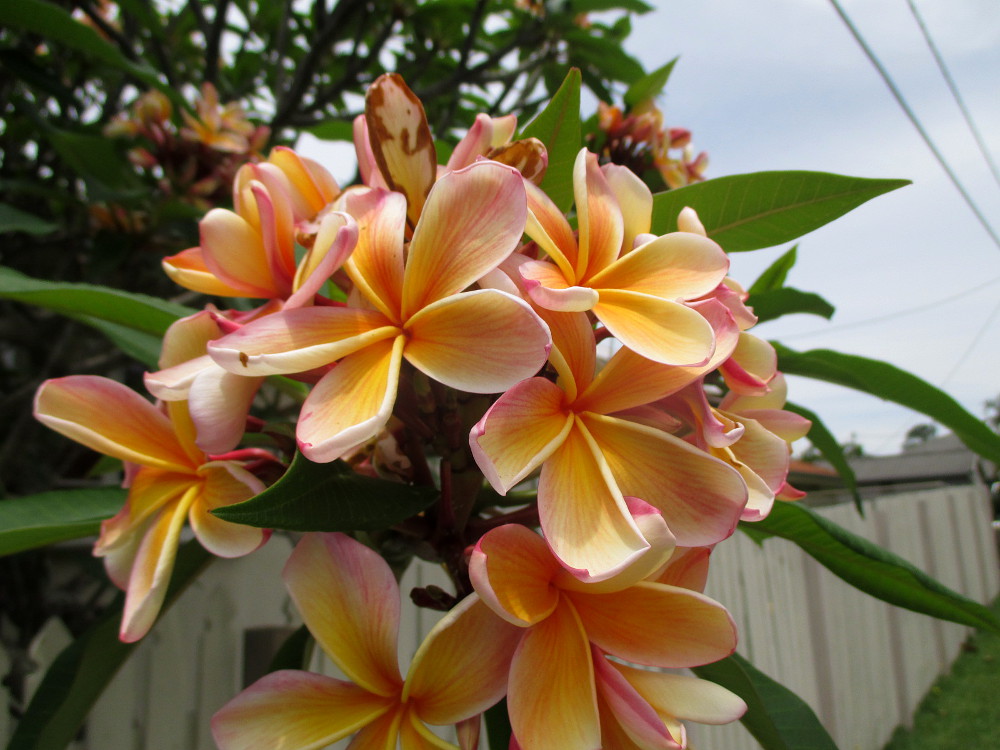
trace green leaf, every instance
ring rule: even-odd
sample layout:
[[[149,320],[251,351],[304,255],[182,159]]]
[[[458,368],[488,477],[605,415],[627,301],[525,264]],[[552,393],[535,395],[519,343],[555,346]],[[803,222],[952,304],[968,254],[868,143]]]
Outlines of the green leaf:
[[[582,13],[597,12],[613,10],[623,10],[630,11],[642,14],[651,11],[653,7],[639,0],[572,0],[572,9],[574,13]]]
[[[743,657],[735,653],[726,659],[691,669],[698,677],[717,683],[737,694],[747,703],[748,709],[741,722],[765,750],[837,750],[836,745],[816,716],[811,707],[794,693],[759,670]]]
[[[687,205],[696,210],[710,237],[728,252],[746,251],[769,247],[795,239],[824,225],[874,197],[909,184],[907,180],[857,178],[826,173],[802,171],[773,171],[721,177],[654,195],[652,232],[658,235],[676,231],[678,213]]]
[[[57,490],[24,497],[0,500],[0,556],[59,542],[88,536],[98,533],[101,521],[115,515],[124,504],[128,491],[115,487],[102,488]]]
[[[836,575],[858,589],[888,603],[937,618],[975,627],[1000,632],[1000,619],[988,608],[951,590],[897,555],[849,531],[800,504],[778,502],[764,520],[751,524],[754,530],[792,541]]]
[[[11,232],[21,232],[34,235],[42,235],[51,233],[58,228],[57,224],[42,219],[4,203],[0,203],[0,234]]]
[[[548,167],[541,187],[562,212],[568,211],[573,202],[573,167],[581,145],[580,97],[581,73],[576,68],[570,70],[562,84],[545,108],[523,129],[518,138],[535,137],[542,141],[548,152]]]
[[[381,530],[406,519],[423,510],[434,501],[438,493],[434,488],[421,488],[360,475],[341,460],[330,463],[313,463],[298,452],[285,475],[271,487],[248,501],[216,509],[212,513],[225,520],[252,526],[299,531],[332,531]]]
[[[0,297],[19,301],[49,309],[86,322],[85,317],[90,317],[120,325],[130,329],[158,336],[162,335],[175,319],[195,313],[193,309],[146,295],[126,292],[100,286],[80,283],[52,282],[32,278],[6,267],[0,267]]]
[[[51,665],[19,722],[6,750],[62,750],[72,741],[89,712],[113,677],[139,644],[124,644],[117,638],[122,613],[123,597],[119,597],[117,605],[113,607],[75,641],[64,649]],[[179,548],[170,586],[162,610],[166,611],[184,589],[212,558],[195,540]]]
[[[50,44],[63,45],[124,72],[150,86],[160,89],[179,106],[186,106],[178,93],[160,79],[156,71],[148,66],[132,62],[114,45],[104,39],[92,28],[76,20],[64,9],[52,3],[41,0],[16,0],[16,2],[0,2],[0,26],[19,29],[41,35]]]
[[[797,261],[797,246],[796,244],[774,261],[753,283],[748,290],[751,295],[779,289],[784,287],[788,274]]]
[[[863,514],[863,508],[860,495],[858,494],[856,477],[846,458],[840,445],[818,415],[808,409],[792,403],[786,403],[783,408],[806,418],[810,420],[812,424],[806,437],[838,473],[846,488],[852,495],[856,509]]]
[[[835,307],[818,294],[808,292],[804,292],[788,286],[768,291],[751,293],[746,305],[751,306],[760,323],[790,314],[803,313],[818,315],[827,319],[831,318],[835,311]]]
[[[353,122],[342,120],[331,119],[310,127],[303,129],[322,140],[335,141],[353,141]]]
[[[989,429],[985,423],[967,411],[949,395],[914,375],[882,361],[826,350],[795,351],[773,341],[779,356],[779,369],[787,374],[800,375],[852,388],[907,407],[926,415],[953,431],[970,449],[989,461],[1000,464],[1000,436]]]
[[[636,81],[629,87],[624,96],[624,103],[629,107],[633,107],[659,95],[665,86],[678,59],[675,57],[663,66]]]
[[[155,370],[159,369],[159,358],[162,346],[162,339],[157,336],[132,329],[125,326],[89,316],[79,315],[73,318],[100,331],[116,346],[126,354],[149,368]]]

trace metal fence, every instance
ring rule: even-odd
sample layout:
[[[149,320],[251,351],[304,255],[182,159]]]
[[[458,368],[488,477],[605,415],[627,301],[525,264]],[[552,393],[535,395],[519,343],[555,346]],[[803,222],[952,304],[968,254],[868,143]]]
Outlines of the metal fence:
[[[878,750],[898,724],[909,724],[916,706],[938,674],[948,669],[970,629],[886,605],[841,582],[792,543],[770,538],[761,548],[741,533],[715,551],[707,592],[728,607],[741,630],[740,651],[762,670],[795,691],[810,704],[842,750]],[[299,623],[280,583],[280,571],[291,547],[288,541],[277,536],[263,549],[244,559],[216,562],[188,590],[147,637],[98,702],[73,750],[212,750],[209,718],[260,669],[261,654]],[[950,587],[978,601],[990,602],[1000,590],[997,551],[990,525],[989,502],[981,488],[951,487],[889,496],[867,502],[864,519],[848,503],[824,507],[817,511],[848,529],[895,552]],[[701,749],[752,750],[759,746],[739,724],[722,727],[690,727],[693,746]],[[36,639],[32,653],[41,673],[70,638],[63,625],[54,619]],[[400,652],[407,659],[438,617],[433,612],[403,608],[413,616],[402,628]],[[446,584],[442,573],[430,565],[412,567],[403,580],[402,590],[431,583]],[[0,714],[0,737],[10,736],[9,715]],[[0,673],[6,673],[5,657],[0,651]]]

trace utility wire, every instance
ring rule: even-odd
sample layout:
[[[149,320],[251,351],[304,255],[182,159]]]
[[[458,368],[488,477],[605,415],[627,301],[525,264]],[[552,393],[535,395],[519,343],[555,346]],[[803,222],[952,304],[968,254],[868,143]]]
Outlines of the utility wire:
[[[962,114],[971,133],[996,182],[1000,187],[1000,172],[989,151],[976,125],[940,52],[929,33],[923,18],[913,0],[906,0],[910,10],[923,35],[929,49],[933,56],[941,74]]]
[[[876,317],[837,325],[829,326],[817,330],[780,336],[782,341],[799,338],[812,337],[829,333],[883,322],[928,310],[963,298],[971,294],[1000,282],[1000,275],[984,282],[976,286],[951,295],[947,297],[913,307]]]
[[[894,97],[922,138],[930,150],[998,249],[1000,249],[1000,238],[991,226],[977,205],[961,183],[922,125],[881,62],[874,53],[837,0],[828,0],[835,10],[871,63],[876,69]]]

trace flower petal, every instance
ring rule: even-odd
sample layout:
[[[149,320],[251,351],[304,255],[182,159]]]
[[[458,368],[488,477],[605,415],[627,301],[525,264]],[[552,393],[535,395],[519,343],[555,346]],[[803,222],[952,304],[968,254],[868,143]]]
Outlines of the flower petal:
[[[349,215],[339,212],[329,212],[322,220],[313,245],[302,259],[295,273],[293,285],[295,291],[286,301],[283,309],[289,309],[310,303],[333,273],[340,268],[356,245],[358,234],[357,224]]]
[[[693,299],[711,292],[724,279],[729,267],[729,259],[719,245],[713,241],[698,235],[678,232],[658,237],[627,254],[591,278],[588,283],[595,288],[620,289],[675,300]]]
[[[328,364],[374,343],[397,335],[398,331],[380,312],[343,307],[308,307],[275,313],[256,320],[209,345],[208,352],[218,364],[233,373],[249,376],[258,376],[302,372]]]
[[[636,237],[650,232],[653,198],[650,190],[634,172],[623,166],[610,163],[602,165],[601,169],[622,213],[624,233],[622,244],[622,254],[628,254],[633,248]]]
[[[279,146],[272,149],[267,161],[276,166],[286,177],[290,186],[289,195],[295,207],[296,216],[303,218],[312,218],[339,195],[340,190],[335,180],[326,169],[313,160],[300,155],[291,148]]]
[[[624,494],[642,499],[660,510],[679,546],[696,546],[715,543],[731,535],[736,526],[746,502],[746,488],[738,473],[731,467],[680,439],[656,429],[614,418],[587,414],[584,421],[599,446],[617,485]]]
[[[682,304],[650,295],[612,289],[599,289],[599,300],[593,309],[595,314],[621,343],[648,359],[667,364],[688,366],[704,363],[711,355],[715,345],[713,328],[703,316]]]
[[[615,194],[599,166],[596,155],[582,148],[576,159],[573,176],[575,201],[577,210],[579,231],[579,256],[577,260],[577,274],[579,279],[589,279],[614,262],[621,251],[624,232],[622,213]]]
[[[650,580],[667,585],[680,587],[703,593],[707,580],[709,565],[709,561],[712,548],[707,546],[702,547],[676,548],[673,555],[662,571]]]
[[[177,284],[193,291],[212,296],[231,297],[251,296],[260,292],[256,287],[246,287],[242,284],[229,284],[218,278],[206,265],[203,249],[199,247],[194,247],[163,259],[162,266],[167,276]]]
[[[405,337],[398,336],[375,343],[345,358],[319,381],[304,402],[296,431],[296,435],[300,450],[312,461],[327,462],[337,459],[350,449],[377,435],[388,420],[395,402]]]
[[[528,211],[524,233],[538,244],[561,270],[565,278],[575,284],[578,279],[576,268],[578,252],[577,241],[572,229],[562,212],[542,190],[531,182],[525,181]]]
[[[564,393],[559,387],[543,378],[530,378],[515,384],[500,397],[473,428],[470,435],[471,449],[478,465],[497,492],[504,494],[530,474],[554,452],[565,438],[573,424],[573,417],[563,409]]]
[[[741,698],[722,686],[692,676],[649,671],[618,663],[609,662],[610,666],[622,675],[659,714],[711,725],[724,724],[737,720],[745,713],[747,706]]]
[[[165,506],[180,499],[198,480],[191,474],[183,474],[144,467],[140,467],[133,477],[126,503],[118,514],[102,522],[100,535],[94,547],[94,555],[104,557],[120,547],[131,544],[131,539],[141,534],[140,530],[149,519]]]
[[[342,533],[323,534],[311,533],[303,536],[290,557],[283,571],[283,580],[305,623],[324,651],[352,681],[370,692],[387,697],[397,695],[403,683],[398,671],[396,648],[400,611],[399,590],[390,568],[377,553]]]
[[[560,446],[544,464],[539,482],[538,505],[542,529],[555,554],[568,567],[582,572],[595,581],[610,577],[632,562],[648,548],[625,503],[598,448],[582,423],[577,417],[574,427]]]
[[[598,302],[599,294],[588,287],[569,285],[559,268],[549,261],[530,261],[521,265],[520,270],[525,287],[533,302],[546,309],[563,312],[584,312],[591,309]]]
[[[261,236],[243,217],[229,210],[216,208],[209,211],[199,224],[200,244],[205,265],[215,276],[228,285],[243,290],[245,295],[262,298],[281,296],[276,289]]]
[[[411,664],[402,698],[415,706],[415,711],[422,721],[436,725],[453,724],[477,715],[499,701],[506,692],[510,662],[524,631],[500,619],[473,593],[465,598],[434,627],[420,646]]]
[[[351,683],[304,671],[282,670],[267,675],[236,696],[214,715],[211,723],[213,737],[220,750],[271,750],[279,747],[294,750],[319,750],[369,724],[388,711],[392,703]]]
[[[586,634],[572,605],[563,602],[550,617],[530,629],[525,635],[515,654],[510,673],[508,703],[511,726],[522,750],[550,750],[554,748],[576,748],[594,750],[601,745],[592,660]]]
[[[175,434],[170,420],[151,403],[124,385],[103,377],[80,375],[45,381],[35,394],[34,416],[45,425],[65,436],[106,455],[146,466],[189,473],[194,467]]]
[[[210,511],[249,499],[265,489],[263,482],[238,465],[228,462],[212,462],[203,466],[201,472],[204,477],[204,485],[198,498],[191,508],[189,517],[192,528],[200,543],[212,554],[226,558],[240,557],[254,551],[268,539],[270,533],[259,528],[229,522],[212,515]]]
[[[699,593],[655,583],[641,582],[621,591],[594,595],[577,592],[566,594],[573,601],[590,641],[607,653],[634,663],[667,668],[691,667],[716,661],[732,653],[736,645],[736,629],[731,617],[722,605]]]
[[[409,340],[406,345],[405,356],[414,366],[436,380],[457,389],[473,393],[496,393],[505,390],[520,380],[534,376],[546,361],[551,343],[548,327],[526,302],[512,295],[491,289],[466,292],[447,297],[419,311],[406,324]]]
[[[521,627],[529,627],[543,620],[553,612],[559,601],[559,592],[552,584],[562,569],[549,547],[540,536],[523,526],[508,524],[492,530],[482,537],[475,547],[469,562],[470,577],[477,592],[485,603],[495,614],[508,622]]]
[[[675,548],[675,540],[660,512],[648,503],[633,497],[625,497],[628,509],[640,532],[650,547],[624,569],[615,575],[596,582],[579,573],[572,574],[567,570],[561,570],[557,580],[559,587],[592,593],[601,593],[621,590],[660,571],[670,558]]]
[[[343,201],[344,209],[357,220],[359,231],[357,245],[344,266],[347,273],[368,300],[388,317],[397,322],[401,311],[404,259],[404,232],[406,225],[406,201],[402,195],[383,190],[352,190],[345,194]]]
[[[177,502],[164,506],[147,529],[135,557],[127,585],[125,603],[119,637],[123,642],[132,643],[142,638],[152,626],[162,606],[171,576],[180,539],[180,534],[190,508],[198,496],[199,488],[192,485]]]
[[[367,90],[365,108],[365,119],[373,156],[388,186],[406,196],[410,223],[414,226],[420,217],[425,200],[435,181],[437,170],[436,152],[422,103],[407,86],[400,75],[387,73],[379,77]]]
[[[188,396],[188,406],[192,420],[197,430],[196,446],[206,453],[215,454],[224,453],[234,448],[241,440],[245,431],[247,418],[252,402],[262,382],[262,378],[237,375],[225,370],[209,359],[211,366],[204,369],[194,380]]]
[[[655,710],[644,698],[610,663],[600,650],[592,648],[597,690],[605,711],[601,712],[602,729],[606,734],[617,729],[623,733],[625,742],[643,750],[678,750],[682,747],[670,734]]]
[[[463,290],[495,267],[515,249],[523,233],[527,212],[523,179],[514,169],[494,162],[484,161],[444,176],[434,185],[411,241],[404,276],[402,312],[408,317],[427,305]]]

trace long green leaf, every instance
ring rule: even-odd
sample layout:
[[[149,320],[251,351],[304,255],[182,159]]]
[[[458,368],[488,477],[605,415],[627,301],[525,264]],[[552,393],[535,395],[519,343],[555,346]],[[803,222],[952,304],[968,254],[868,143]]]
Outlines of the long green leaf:
[[[908,407],[928,416],[951,430],[974,452],[995,463],[1000,463],[1000,436],[990,430],[985,423],[967,411],[949,395],[918,377],[882,361],[826,350],[795,351],[772,341],[778,353],[780,370],[788,374],[800,375],[848,387]]]
[[[747,303],[751,307],[760,322],[776,319],[785,315],[800,313],[813,314],[827,319],[831,318],[835,311],[835,307],[818,294],[803,291],[790,287],[784,287],[767,291],[751,293]]]
[[[359,475],[342,461],[323,464],[311,462],[299,452],[283,477],[264,492],[244,502],[216,509],[212,513],[225,520],[252,526],[299,531],[332,531],[381,530],[410,517],[427,507],[437,496],[436,489],[420,488]]]
[[[11,299],[42,307],[73,317],[88,316],[161,337],[172,322],[181,317],[193,314],[195,310],[187,307],[142,294],[130,293],[100,286],[80,283],[52,282],[32,278],[6,267],[0,267],[0,297]]]
[[[57,490],[19,498],[11,498],[0,501],[0,556],[59,542],[96,534],[102,521],[116,514],[124,504],[127,492],[121,488],[109,487],[103,488]]]
[[[797,246],[796,244],[774,261],[753,283],[748,290],[751,295],[775,290],[784,287],[788,274],[797,261]]]
[[[89,712],[113,677],[139,644],[123,644],[118,638],[119,623],[122,615],[123,597],[119,597],[118,603],[75,641],[64,649],[51,665],[19,722],[6,750],[62,750],[72,741]],[[200,573],[211,557],[195,540],[181,547],[178,553],[171,582],[162,611],[166,611],[188,584]]]
[[[148,66],[130,61],[118,48],[104,39],[92,28],[76,20],[64,8],[42,0],[16,0],[12,2],[0,2],[0,25],[10,28],[15,28],[41,35],[49,43],[63,45],[127,73],[149,86],[157,88],[165,93],[179,106],[184,106],[183,100],[177,92],[160,79],[156,71]]]
[[[675,57],[667,63],[631,84],[624,96],[624,103],[630,108],[656,97],[661,93],[667,82],[678,59]]]
[[[735,654],[712,664],[696,667],[692,671],[698,676],[723,686],[740,696],[747,704],[748,710],[740,720],[765,750],[838,750],[835,744],[810,707],[794,693],[759,670],[741,655]]]
[[[162,341],[161,337],[135,330],[123,325],[84,315],[74,315],[73,318],[90,326],[101,332],[115,345],[122,351],[151,369],[159,369],[158,362],[162,346]]]
[[[654,195],[652,230],[656,235],[676,231],[678,213],[688,205],[696,210],[710,237],[716,241],[728,252],[747,251],[769,247],[793,240],[824,225],[874,197],[909,184],[908,180],[870,179],[807,171],[773,171],[721,177]]]
[[[21,232],[36,235],[48,234],[58,229],[56,224],[42,219],[5,203],[0,203],[0,234],[11,232]]]
[[[562,84],[545,108],[522,131],[518,138],[535,137],[542,141],[548,152],[548,167],[541,187],[563,213],[568,211],[573,202],[573,166],[581,145],[580,97],[581,73],[575,68],[570,70]]]
[[[786,403],[784,409],[791,411],[810,420],[812,424],[806,437],[821,454],[826,461],[836,470],[847,489],[852,495],[856,509],[863,514],[863,507],[858,493],[856,475],[849,464],[839,443],[817,414],[797,404]]]
[[[986,628],[1000,632],[1000,619],[986,607],[948,588],[897,555],[849,531],[802,505],[790,503],[776,503],[770,514],[764,520],[750,524],[755,536],[765,533],[792,541],[836,575],[858,589],[886,602],[933,617],[979,628]]]

